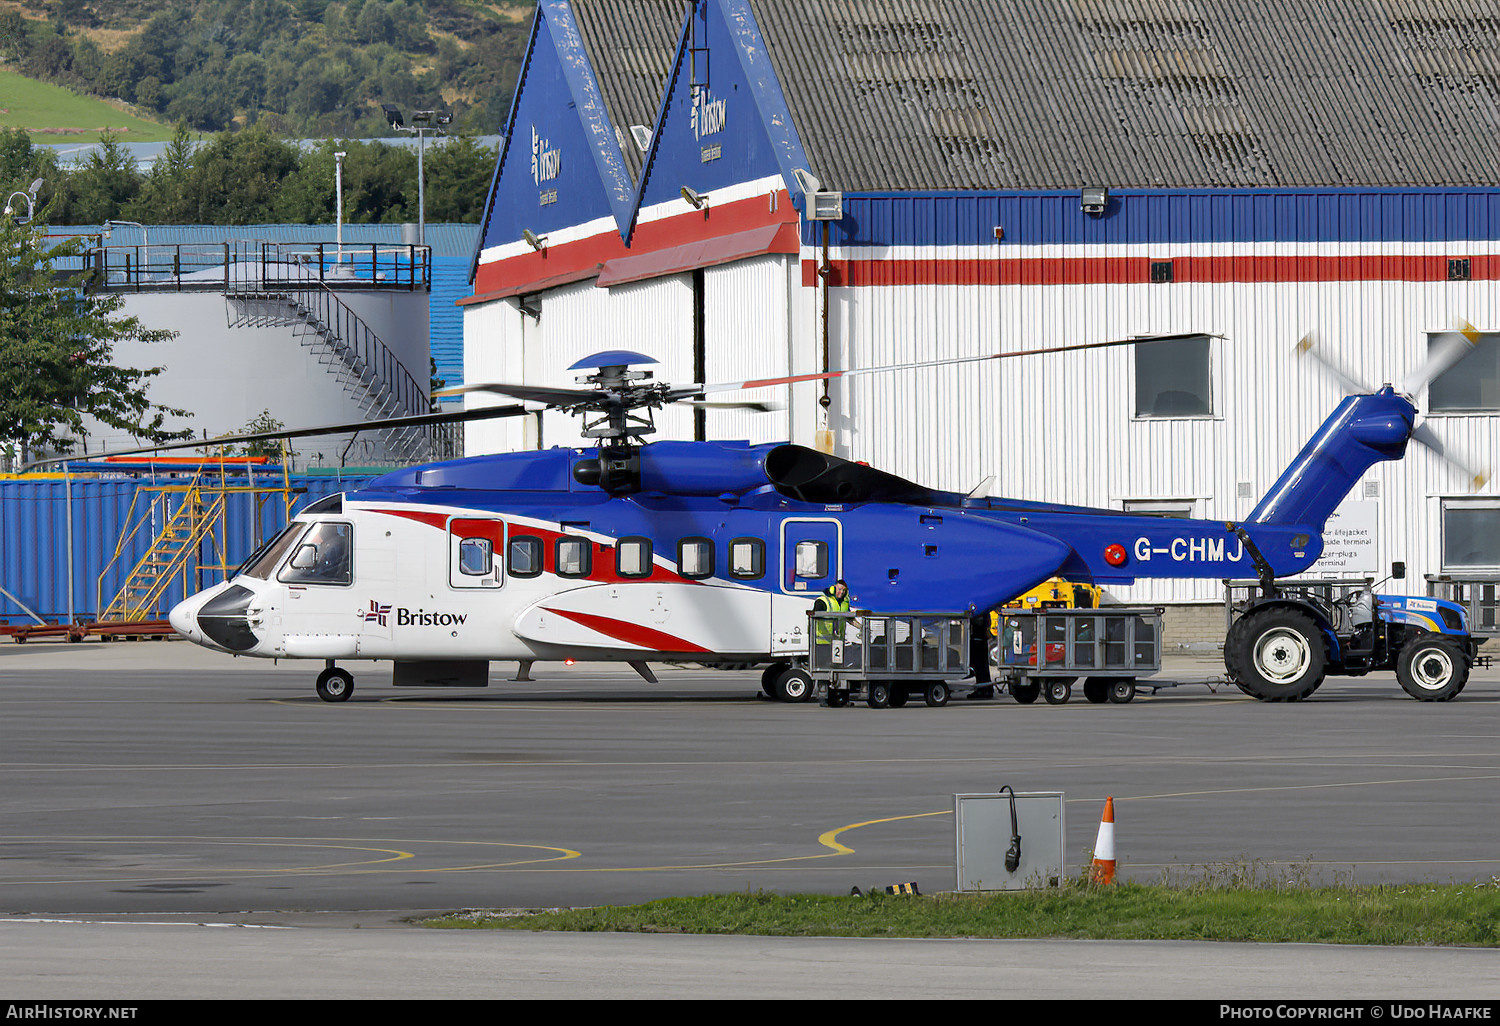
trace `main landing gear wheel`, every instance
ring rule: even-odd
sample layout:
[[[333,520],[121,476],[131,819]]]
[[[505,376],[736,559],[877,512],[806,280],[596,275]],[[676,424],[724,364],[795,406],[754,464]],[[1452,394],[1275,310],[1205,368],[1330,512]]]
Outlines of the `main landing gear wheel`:
[[[1402,650],[1397,661],[1396,676],[1405,693],[1418,700],[1430,702],[1450,701],[1465,688],[1469,674],[1468,660],[1456,644],[1439,636],[1425,636],[1408,643]]]
[[[1264,701],[1297,701],[1313,693],[1323,681],[1327,658],[1327,642],[1322,632],[1309,616],[1291,609],[1269,609],[1246,617],[1235,623],[1226,639],[1224,654],[1226,668],[1242,692]]]
[[[318,695],[323,701],[335,703],[347,701],[352,695],[354,688],[354,679],[349,672],[337,667],[330,667],[321,672],[316,680],[315,688]]]
[[[763,671],[761,681],[762,692],[768,697],[773,699],[777,698],[776,687],[776,680],[789,668],[790,664],[782,662],[769,664]]]
[[[776,679],[773,697],[780,701],[790,703],[801,703],[811,699],[815,690],[812,678],[806,669],[799,667],[786,668]]]

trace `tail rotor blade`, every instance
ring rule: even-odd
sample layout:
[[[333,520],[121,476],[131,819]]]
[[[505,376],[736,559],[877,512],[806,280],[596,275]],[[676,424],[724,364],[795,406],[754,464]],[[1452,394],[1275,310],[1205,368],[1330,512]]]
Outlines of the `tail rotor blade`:
[[[1309,331],[1294,347],[1294,352],[1300,357],[1310,357],[1322,366],[1328,374],[1334,378],[1345,393],[1353,395],[1372,393],[1373,389],[1333,360],[1319,343],[1314,333]]]
[[[1443,333],[1436,338],[1430,348],[1427,359],[1402,383],[1401,393],[1411,396],[1450,369],[1471,352],[1477,345],[1480,332],[1471,324],[1461,318],[1457,322],[1454,331]]]
[[[1417,424],[1410,438],[1423,446],[1464,475],[1472,492],[1479,492],[1491,478],[1490,470],[1477,469],[1450,451],[1448,446],[1443,442],[1428,424],[1422,422]]]

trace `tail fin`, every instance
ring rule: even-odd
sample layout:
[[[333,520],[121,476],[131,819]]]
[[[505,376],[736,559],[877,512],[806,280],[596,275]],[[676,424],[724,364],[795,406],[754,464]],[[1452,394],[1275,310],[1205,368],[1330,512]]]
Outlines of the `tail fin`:
[[[1321,530],[1326,521],[1370,466],[1382,461],[1402,459],[1415,424],[1416,410],[1408,399],[1387,386],[1377,392],[1346,397],[1311,438],[1246,520],[1251,523],[1306,525]]]

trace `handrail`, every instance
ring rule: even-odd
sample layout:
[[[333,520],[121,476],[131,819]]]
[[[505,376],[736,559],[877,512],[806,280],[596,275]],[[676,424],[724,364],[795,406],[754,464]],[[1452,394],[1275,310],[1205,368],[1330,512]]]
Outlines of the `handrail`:
[[[160,291],[220,291],[247,284],[262,288],[283,286],[292,281],[316,280],[355,290],[409,291],[430,290],[432,273],[431,246],[412,244],[296,244],[263,242],[249,243],[259,255],[258,268],[251,268],[255,261],[247,257],[244,243],[177,243],[125,246],[94,246],[83,255],[84,267],[93,271],[93,287],[105,291],[155,292]],[[253,279],[234,273],[236,269],[252,271]]]

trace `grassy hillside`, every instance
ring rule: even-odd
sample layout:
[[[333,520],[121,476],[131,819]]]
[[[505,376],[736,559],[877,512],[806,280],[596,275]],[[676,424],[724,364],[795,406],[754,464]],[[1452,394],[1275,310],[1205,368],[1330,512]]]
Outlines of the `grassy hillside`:
[[[73,139],[93,143],[106,128],[115,133],[122,141],[137,142],[165,141],[171,138],[172,128],[131,115],[103,100],[82,96],[61,87],[30,79],[10,71],[0,70],[0,129],[25,128],[33,144],[66,142]]]
[[[381,106],[451,111],[455,133],[491,134],[505,115],[527,42],[532,4],[449,0],[0,0],[0,69],[101,100],[117,112],[111,116],[43,110],[24,116],[26,129],[124,127],[122,108],[164,125],[184,123],[194,132],[219,132],[263,124],[276,135],[298,137],[376,137],[390,134]],[[30,92],[0,95],[0,107],[12,108],[5,125],[16,125],[18,106],[30,106]]]

